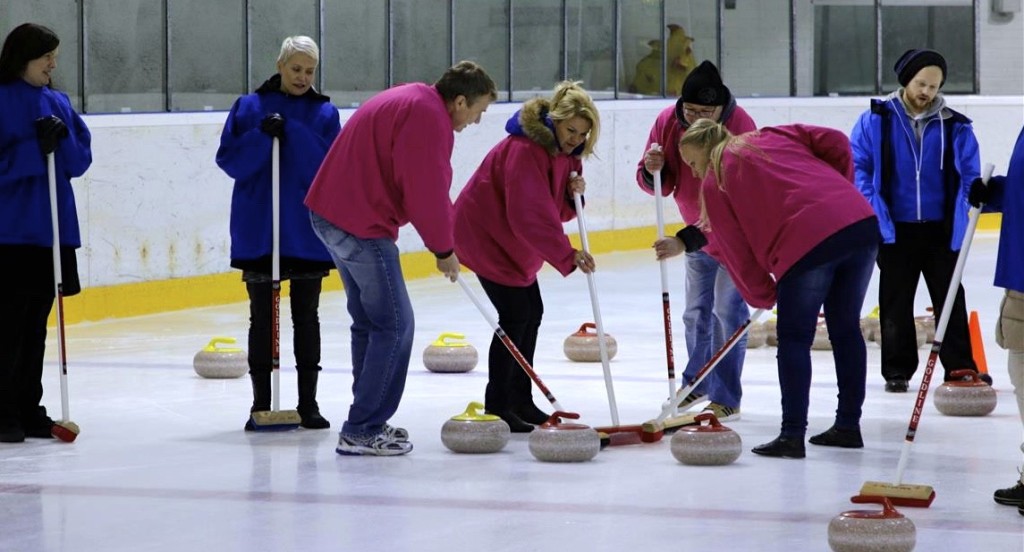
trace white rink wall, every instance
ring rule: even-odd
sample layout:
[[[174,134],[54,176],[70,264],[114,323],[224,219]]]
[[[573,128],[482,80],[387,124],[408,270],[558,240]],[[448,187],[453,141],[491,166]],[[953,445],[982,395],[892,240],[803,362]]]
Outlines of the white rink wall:
[[[74,181],[83,240],[79,260],[83,286],[94,287],[206,275],[230,271],[228,225],[232,182],[214,163],[226,112],[197,113],[97,115],[83,117],[93,133],[93,165],[83,177]],[[655,225],[653,199],[635,186],[635,171],[652,122],[662,109],[674,103],[670,100],[599,101],[603,127],[596,156],[585,162],[584,175],[587,180],[587,222],[589,231],[616,230]],[[984,162],[994,162],[997,174],[1004,174],[1014,142],[1024,122],[1024,96],[955,96],[946,98],[949,105],[973,119]],[[755,98],[739,100],[760,127],[799,122],[836,128],[848,132],[868,103],[868,97],[834,98]],[[453,200],[491,147],[505,136],[504,123],[519,104],[495,104],[484,114],[482,122],[458,134],[452,160],[454,171],[452,194]],[[404,253],[424,250],[413,228],[405,227],[398,240]],[[678,212],[669,201],[665,211],[670,224],[679,222]],[[341,110],[342,125],[353,111]],[[575,232],[575,223],[566,226],[567,232]]]

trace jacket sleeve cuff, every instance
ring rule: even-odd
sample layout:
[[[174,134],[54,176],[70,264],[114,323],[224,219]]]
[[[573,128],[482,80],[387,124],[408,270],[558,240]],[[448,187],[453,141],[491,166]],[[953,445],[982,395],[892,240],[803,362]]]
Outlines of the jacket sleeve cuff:
[[[443,260],[449,258],[454,252],[454,250],[447,250],[449,251],[437,253],[439,252],[434,253],[435,258],[439,260]]]

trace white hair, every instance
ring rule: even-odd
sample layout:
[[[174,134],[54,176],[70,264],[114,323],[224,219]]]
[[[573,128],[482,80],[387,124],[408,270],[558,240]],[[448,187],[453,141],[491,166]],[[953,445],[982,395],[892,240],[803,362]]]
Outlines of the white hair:
[[[319,63],[319,49],[315,41],[307,36],[298,35],[289,37],[283,41],[277,61],[277,63],[281,63],[285,62],[297,53],[305,54]]]

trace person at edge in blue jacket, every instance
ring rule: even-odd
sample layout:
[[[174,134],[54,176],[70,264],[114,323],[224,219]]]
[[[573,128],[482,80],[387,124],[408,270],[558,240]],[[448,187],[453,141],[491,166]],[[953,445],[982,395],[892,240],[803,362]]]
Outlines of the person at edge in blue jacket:
[[[1017,138],[1006,175],[992,177],[986,186],[980,178],[974,180],[970,188],[969,201],[974,208],[984,206],[986,211],[1003,212],[994,280],[994,286],[1006,288],[996,329],[996,343],[1008,351],[1008,369],[1010,380],[1014,388],[1019,413],[1024,423],[1024,257],[1021,253],[1024,246],[1024,128]],[[997,503],[1017,507],[1020,514],[1024,516],[1024,465],[1022,465],[1017,483],[1012,487],[995,491],[994,498]],[[1024,452],[1024,442],[1020,448]]]
[[[913,307],[919,280],[923,275],[935,313],[941,313],[967,226],[969,205],[967,199],[970,183],[980,175],[979,147],[969,118],[949,108],[940,92],[947,75],[947,62],[937,51],[911,48],[900,57],[893,68],[901,87],[884,99],[874,99],[852,129],[850,138],[855,168],[855,184],[875,210],[883,237],[878,253],[881,336],[881,370],[887,392],[906,392],[919,363]],[[948,382],[954,369],[977,369],[971,350],[964,289],[959,284],[939,356]]]
[[[50,438],[53,421],[40,403],[43,395],[42,376],[48,318],[55,299],[52,226],[46,154],[54,154],[63,296],[75,295],[81,291],[75,250],[81,246],[76,205],[70,180],[85,173],[92,161],[90,131],[72,107],[67,95],[53,88],[52,73],[56,69],[60,40],[52,30],[34,23],[25,23],[13,29],[5,39],[0,56],[0,157],[0,257],[4,270],[0,271],[0,287],[7,291],[0,300],[0,407],[0,442],[23,442],[26,437]]]
[[[308,209],[303,204],[306,193],[328,149],[340,131],[339,113],[328,97],[317,92],[312,86],[320,55],[317,44],[307,36],[294,36],[284,39],[277,61],[277,72],[252,93],[239,98],[232,107],[225,124],[216,158],[217,165],[235,181],[231,209],[231,266],[241,270],[250,301],[250,323],[248,339],[248,362],[253,391],[252,412],[271,410],[272,321],[271,258],[272,254],[271,157],[273,138],[280,139],[280,278],[290,281],[290,301],[298,385],[298,410],[302,427],[312,429],[330,428],[329,421],[321,416],[316,398],[321,355],[320,325],[318,311],[322,280],[334,266],[328,251],[313,232]],[[251,419],[245,425],[246,430],[254,430]]]

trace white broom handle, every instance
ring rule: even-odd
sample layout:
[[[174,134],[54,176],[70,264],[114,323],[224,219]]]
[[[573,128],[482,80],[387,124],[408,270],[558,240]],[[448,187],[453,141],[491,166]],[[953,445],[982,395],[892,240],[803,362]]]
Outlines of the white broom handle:
[[[57,196],[55,153],[51,152],[46,155],[52,231],[53,236],[52,245],[54,288],[57,305],[57,337],[58,365],[60,372],[60,381],[62,416],[63,421],[70,420],[69,413],[68,386],[66,370],[66,359],[64,325],[64,317],[62,301],[62,271],[60,250],[59,215]]]
[[[608,396],[612,426],[619,426],[619,419],[614,389],[611,374],[604,329],[598,298],[595,275],[591,273],[586,273],[598,339],[600,356],[602,364],[606,388]],[[573,193],[579,230],[583,251],[589,254],[590,250],[581,193]],[[578,175],[574,170],[569,177],[574,178]]]
[[[662,193],[662,185],[661,170],[653,172],[653,189],[655,198],[657,229],[657,239],[661,239],[665,234],[665,223],[663,209],[664,199]],[[659,262],[661,290],[663,298],[667,298],[669,291],[667,259],[661,259]],[[676,394],[676,380],[673,374],[668,380],[670,401]],[[651,143],[651,149],[661,152],[661,146],[656,143]],[[674,365],[673,358],[666,361]],[[665,340],[671,340],[672,336],[667,335]],[[665,354],[671,354],[667,350]]]
[[[273,136],[272,141],[272,262],[271,272],[272,286],[280,286],[280,150],[280,140]],[[272,366],[272,411],[278,411],[280,406],[280,373],[279,366]],[[272,305],[272,316],[279,318],[271,322],[274,326],[274,333],[271,337],[275,342],[273,346],[278,353],[276,361],[279,365],[279,341],[280,337],[279,304],[279,295],[272,300],[277,304]]]

